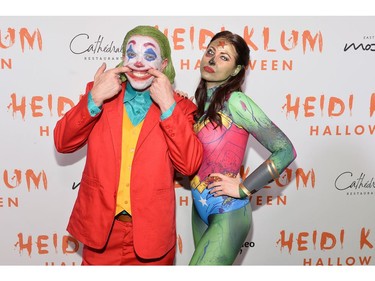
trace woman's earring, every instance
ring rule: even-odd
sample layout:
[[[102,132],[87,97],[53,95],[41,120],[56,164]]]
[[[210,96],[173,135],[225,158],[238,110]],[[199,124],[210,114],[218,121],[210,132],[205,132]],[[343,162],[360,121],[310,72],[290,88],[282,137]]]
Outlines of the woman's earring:
[[[241,65],[237,65],[236,69],[235,70],[232,74],[231,76],[235,76],[239,73],[242,68],[242,66]]]

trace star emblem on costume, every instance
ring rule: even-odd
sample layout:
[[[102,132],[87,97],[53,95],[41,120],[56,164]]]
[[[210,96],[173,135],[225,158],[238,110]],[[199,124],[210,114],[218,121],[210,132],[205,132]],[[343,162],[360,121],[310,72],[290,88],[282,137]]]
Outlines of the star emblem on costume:
[[[200,200],[199,201],[202,205],[203,206],[208,206],[206,202],[208,201],[200,196]]]
[[[224,41],[219,41],[219,45],[218,43],[219,47],[224,48],[224,47],[226,44],[226,42]]]

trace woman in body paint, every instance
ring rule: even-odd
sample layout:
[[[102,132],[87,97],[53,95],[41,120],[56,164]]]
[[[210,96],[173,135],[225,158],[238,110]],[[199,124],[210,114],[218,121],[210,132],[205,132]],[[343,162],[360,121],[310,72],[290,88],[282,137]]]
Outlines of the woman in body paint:
[[[191,187],[194,204],[192,208],[192,221],[195,249],[189,265],[228,265],[233,264],[251,228],[252,213],[249,196],[276,179],[296,157],[296,152],[291,142],[288,138],[247,95],[242,92],[242,85],[245,79],[245,73],[249,60],[250,50],[243,38],[229,31],[222,31],[214,36],[202,58],[200,66],[201,79],[195,93],[197,107],[195,130],[204,147],[203,162],[198,172],[191,182]],[[245,155],[248,138],[250,134],[270,152],[270,156],[246,178],[241,179],[239,172]]]

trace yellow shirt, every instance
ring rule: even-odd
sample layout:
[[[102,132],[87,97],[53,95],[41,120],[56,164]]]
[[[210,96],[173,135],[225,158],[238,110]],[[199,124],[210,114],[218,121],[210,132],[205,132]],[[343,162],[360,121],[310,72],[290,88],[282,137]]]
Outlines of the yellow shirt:
[[[117,196],[116,213],[117,214],[124,210],[130,214],[131,214],[130,186],[130,178],[133,159],[137,142],[143,123],[143,121],[136,126],[132,125],[125,108],[123,115],[122,136],[122,140],[121,163],[120,178]]]

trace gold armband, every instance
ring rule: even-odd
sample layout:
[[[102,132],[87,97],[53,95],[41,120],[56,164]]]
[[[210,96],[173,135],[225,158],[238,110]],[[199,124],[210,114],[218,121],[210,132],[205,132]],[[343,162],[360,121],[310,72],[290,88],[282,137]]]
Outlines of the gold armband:
[[[242,191],[249,197],[251,196],[251,194],[249,190],[241,183],[240,182],[239,186]]]
[[[272,160],[267,160],[266,162],[268,170],[271,176],[274,180],[278,179],[280,175],[279,174],[275,166],[275,165]]]

